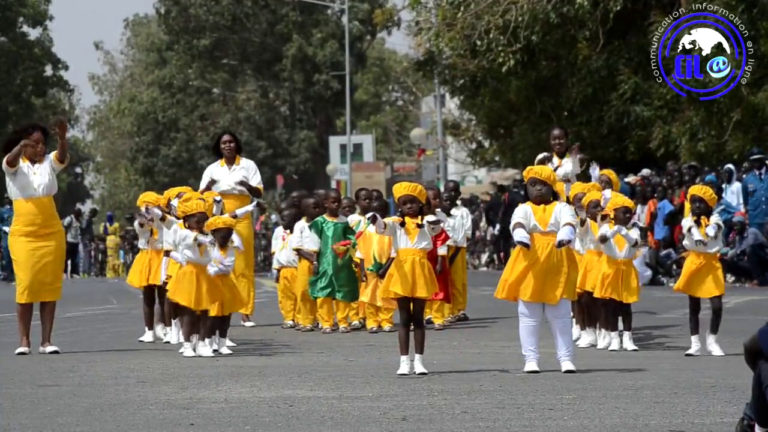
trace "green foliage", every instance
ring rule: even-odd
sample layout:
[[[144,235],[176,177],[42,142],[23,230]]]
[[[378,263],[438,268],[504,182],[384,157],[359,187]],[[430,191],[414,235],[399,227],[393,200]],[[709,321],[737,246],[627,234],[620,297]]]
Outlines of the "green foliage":
[[[537,153],[549,150],[547,136],[552,125],[561,124],[569,128],[572,142],[579,142],[583,152],[604,164],[630,169],[671,159],[695,160],[716,165],[739,159],[751,146],[762,144],[768,119],[766,77],[768,69],[758,64],[746,86],[740,85],[725,97],[707,102],[683,98],[653,79],[649,57],[652,35],[664,16],[680,7],[679,2],[658,0],[642,2],[626,0],[506,0],[484,1],[443,0],[438,2],[437,25],[432,20],[432,1],[411,0],[410,6],[415,14],[413,33],[422,51],[421,66],[426,73],[437,70],[446,89],[474,119],[470,124],[454,125],[459,136],[471,150],[471,155],[480,164],[523,166],[531,163]],[[758,0],[725,0],[717,3],[744,19],[756,49],[752,57],[759,61],[768,54],[768,5]]]

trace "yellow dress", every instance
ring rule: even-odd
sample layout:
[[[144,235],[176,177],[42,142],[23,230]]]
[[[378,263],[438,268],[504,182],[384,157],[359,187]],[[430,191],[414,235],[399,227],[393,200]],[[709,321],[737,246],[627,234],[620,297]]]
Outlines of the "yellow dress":
[[[254,232],[253,221],[250,213],[237,219],[235,231],[242,241],[243,247],[243,251],[236,251],[236,260],[233,275],[242,298],[246,299],[246,304],[239,312],[245,315],[251,315],[254,309],[255,289],[254,279],[255,275]],[[247,205],[251,203],[251,197],[247,195],[229,194],[222,195],[225,211],[230,212]]]
[[[587,249],[579,264],[579,273],[577,283],[577,292],[594,292],[600,273],[602,262],[602,258],[603,254],[601,250],[593,249]],[[598,225],[593,221],[589,220],[588,223],[592,235],[596,238],[597,236]]]
[[[226,316],[238,311],[244,307],[246,300],[242,297],[233,277],[231,273],[227,274],[218,274],[211,277],[209,288],[209,293],[210,305],[208,310],[210,316]],[[211,247],[212,262],[219,263],[231,259],[230,250],[222,250],[217,247]]]
[[[141,290],[148,286],[159,286],[162,282],[162,272],[163,250],[149,248],[140,250],[131,266],[126,279],[128,285]],[[157,241],[158,236],[158,230],[152,229],[151,237]]]
[[[557,304],[563,299],[575,300],[578,269],[574,251],[570,247],[556,248],[556,233],[532,233],[530,248],[516,247],[513,252],[498,283],[494,296],[499,299],[515,302],[519,300],[535,303]],[[526,202],[532,209],[537,224],[541,227],[547,227],[558,204],[554,202],[550,204],[537,206]]]
[[[119,257],[119,253],[121,242],[119,235],[120,233],[120,224],[115,222],[115,223],[107,228],[107,233],[105,242],[107,255],[106,278],[116,278],[122,275],[123,271],[122,264]],[[102,224],[100,232],[104,232],[104,224]]]
[[[594,292],[594,297],[602,299],[611,299],[630,304],[639,301],[640,286],[638,274],[633,262],[634,258],[620,259],[613,258],[603,253],[600,265],[600,272]],[[621,235],[617,235],[612,239],[616,244],[617,251],[624,251],[629,246],[626,241]]]
[[[400,218],[390,218],[385,222],[390,234],[398,236],[397,244],[404,245],[410,244],[415,247],[400,248],[396,249],[396,256],[385,277],[382,296],[386,298],[393,298],[406,297],[429,300],[438,289],[438,284],[432,267],[427,257],[428,252],[432,247],[432,239],[426,227],[418,228],[416,219],[406,218],[406,224],[404,228],[399,226]]]
[[[369,268],[377,262],[383,265],[387,262],[391,255],[392,249],[392,237],[381,235],[370,229],[364,232],[357,240],[357,258],[363,260],[365,266]],[[390,298],[383,297],[383,280],[379,278],[377,273],[366,271],[367,281],[361,283],[359,301],[375,306],[379,307],[396,308],[396,303]]]
[[[710,298],[724,295],[725,291],[725,284],[722,266],[717,254],[690,251],[683,266],[682,273],[674,287],[674,291],[683,293],[694,297],[703,298]]]
[[[8,243],[16,279],[16,302],[21,304],[41,302],[56,301],[61,298],[62,284],[66,251],[65,235],[52,195],[43,197],[13,200],[14,217],[10,229]]]

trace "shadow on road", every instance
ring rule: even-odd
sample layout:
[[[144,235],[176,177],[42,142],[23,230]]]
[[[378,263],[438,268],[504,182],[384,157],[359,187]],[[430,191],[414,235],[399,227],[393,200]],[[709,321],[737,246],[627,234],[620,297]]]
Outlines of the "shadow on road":
[[[632,373],[647,372],[647,369],[643,368],[605,368],[601,369],[582,369],[578,370],[577,374],[602,373],[606,373],[610,372],[617,373]]]
[[[442,371],[436,371],[430,372],[430,375],[435,375],[435,376],[439,375],[462,374],[489,373],[502,373],[509,374],[511,370],[505,369],[476,369],[474,370],[464,370]]]
[[[271,339],[253,340],[249,340],[237,339],[238,346],[232,350],[234,351],[233,357],[257,356],[258,357],[269,357],[284,354],[289,354],[299,352],[291,349],[291,345],[284,343],[278,343]]]

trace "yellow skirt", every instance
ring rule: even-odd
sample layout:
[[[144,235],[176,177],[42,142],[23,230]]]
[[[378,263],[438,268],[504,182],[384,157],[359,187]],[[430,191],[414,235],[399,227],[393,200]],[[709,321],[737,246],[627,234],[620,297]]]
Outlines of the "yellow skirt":
[[[169,282],[178,272],[182,266],[177,262],[169,257],[167,258],[166,277],[165,282]]]
[[[61,298],[62,284],[66,254],[65,234],[52,196],[28,199],[18,199],[13,201],[14,216],[9,234],[8,245],[16,280],[16,302],[21,304],[41,302],[56,301]]]
[[[243,251],[236,251],[234,270],[232,274],[242,297],[246,300],[246,304],[239,312],[246,315],[250,315],[253,313],[255,293],[255,286],[254,282],[255,274],[254,231],[252,218],[249,214],[241,218],[238,218],[235,227],[235,231],[242,241],[243,245]],[[247,205],[251,202],[251,197],[247,195],[222,195],[224,206],[226,212],[231,212]]]
[[[594,292],[601,270],[601,261],[603,253],[597,250],[588,250],[583,256],[579,268],[579,272],[577,284],[577,292],[580,293],[585,291],[590,292]]]
[[[713,254],[690,251],[685,261],[681,275],[674,287],[674,291],[680,292],[694,297],[703,298],[710,298],[724,295],[725,291],[725,284],[722,266],[719,259],[718,254]]]
[[[393,298],[406,297],[422,299],[430,299],[438,289],[437,281],[432,267],[427,258],[427,251],[416,249],[399,249],[395,258],[385,278],[382,289],[382,296],[386,298]]]
[[[196,311],[203,311],[208,310],[211,306],[211,297],[209,293],[212,285],[212,279],[206,270],[206,266],[194,263],[189,263],[182,267],[169,283],[167,287],[167,297],[176,303]]]
[[[126,283],[131,286],[138,289],[142,289],[147,286],[158,286],[162,284],[161,277],[163,254],[162,250],[148,249],[150,250],[141,250],[134,260],[126,279]]]
[[[529,250],[519,246],[515,248],[503,272],[494,295],[496,298],[513,302],[519,300],[537,303],[556,304],[563,299],[575,300],[578,269],[574,251],[570,247],[556,248],[556,235],[535,233],[531,237],[531,246]]]
[[[211,299],[211,304],[209,310],[209,316],[226,316],[238,311],[244,307],[246,301],[242,298],[232,275],[218,275],[212,277],[212,282],[210,287],[209,296]]]
[[[639,300],[640,286],[638,274],[632,259],[618,260],[603,254],[600,266],[601,270],[594,293],[595,298],[616,300],[625,303],[634,303]]]
[[[384,281],[379,278],[376,273],[366,272],[367,282],[361,282],[360,287],[360,292],[359,301],[368,304],[379,307],[396,308],[396,303],[391,298],[383,297],[384,291]]]

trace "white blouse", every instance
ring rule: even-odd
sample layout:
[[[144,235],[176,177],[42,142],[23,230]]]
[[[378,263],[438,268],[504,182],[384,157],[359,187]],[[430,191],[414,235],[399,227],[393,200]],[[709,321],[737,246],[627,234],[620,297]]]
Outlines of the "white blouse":
[[[627,236],[624,238],[626,242],[626,247],[622,250],[618,250],[614,236],[621,236],[617,232],[618,226],[611,228],[609,224],[604,224],[600,229],[598,236],[605,235],[609,237],[609,241],[602,245],[603,252],[608,256],[615,259],[625,260],[628,259],[634,259],[639,246],[640,236],[640,231],[636,228],[628,229]]]
[[[237,156],[232,167],[228,167],[224,159],[214,162],[207,167],[203,174],[200,185],[201,190],[213,179],[217,181],[212,188],[213,191],[223,195],[250,195],[248,191],[237,183],[243,180],[258,188],[263,189],[262,177],[256,163],[249,159]]]
[[[216,245],[208,245],[208,252],[210,259],[210,261],[207,266],[208,273],[213,276],[220,275],[227,275],[232,273],[235,263],[235,251],[233,247],[228,247],[225,253]]]
[[[318,236],[309,229],[309,222],[303,217],[299,222],[296,223],[293,230],[292,241],[292,247],[295,251],[299,249],[311,252],[318,252],[320,248],[320,240]]]
[[[185,228],[178,230],[176,238],[178,243],[178,251],[185,260],[189,263],[194,263],[204,265],[208,265],[211,261],[211,257],[209,251],[210,247],[202,246],[200,248],[196,237],[200,234]]]
[[[275,229],[272,240],[273,266],[274,269],[279,269],[285,267],[294,268],[298,266],[298,256],[294,249],[294,243],[291,239],[295,236],[289,231],[285,231],[281,226]]]
[[[597,226],[597,231],[599,234],[599,224],[591,219],[587,219],[586,223],[583,226],[579,225],[577,229],[576,242],[581,249],[577,249],[577,245],[573,248],[582,254],[589,250],[601,250],[601,246],[597,237],[594,233],[593,227]]]
[[[536,221],[530,203],[521,204],[514,210],[510,224],[510,230],[514,232],[514,225],[521,224],[528,233],[540,233],[544,232],[557,233],[564,225],[569,224],[575,228],[578,224],[578,219],[572,207],[567,204],[562,202],[557,202],[547,227],[540,227]]]
[[[433,215],[429,215],[424,218],[423,227],[418,233],[412,242],[404,228],[400,226],[400,218],[395,217],[377,221],[376,226],[377,233],[393,237],[393,249],[396,251],[402,249],[416,249],[428,251],[433,250],[433,244],[432,237],[440,233],[443,228],[441,224],[436,225],[430,224],[427,222],[440,219]]]
[[[10,200],[37,198],[51,196],[55,195],[58,190],[58,184],[56,176],[70,161],[70,156],[68,153],[65,163],[61,164],[56,158],[56,150],[46,155],[44,159],[41,163],[35,164],[30,163],[26,158],[22,157],[19,161],[18,165],[14,168],[9,167],[7,163],[7,156],[3,159],[2,168],[6,175],[6,189]]]
[[[577,160],[568,154],[561,160],[557,155],[553,154],[552,159],[549,166],[555,171],[558,180],[568,183],[574,183],[580,171],[580,168]]]
[[[446,225],[446,230],[450,238],[448,245],[458,247],[467,247],[468,241],[471,237],[472,233],[472,217],[470,212],[465,206],[458,205],[451,209],[449,219],[452,219],[452,224]],[[450,231],[448,227],[450,225]]]
[[[151,237],[151,229],[152,227],[150,223],[145,221],[142,228],[139,220],[135,220],[133,225],[138,237],[138,248],[141,250],[146,250],[150,248],[150,242],[155,241]]]
[[[723,223],[721,218],[717,215],[713,214],[709,220],[709,226],[718,226],[717,234],[713,237],[709,237],[706,233],[700,235],[702,240],[706,241],[706,245],[700,246],[696,245],[693,230],[699,230],[691,216],[684,218],[681,224],[684,235],[683,244],[684,248],[691,251],[713,254],[719,252],[723,247]]]

